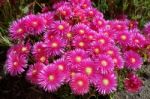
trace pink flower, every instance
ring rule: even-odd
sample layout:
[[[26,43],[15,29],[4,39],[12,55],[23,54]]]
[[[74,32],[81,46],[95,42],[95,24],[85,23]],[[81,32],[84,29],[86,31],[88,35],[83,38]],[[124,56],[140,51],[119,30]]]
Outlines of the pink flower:
[[[77,37],[79,36],[75,37],[74,38],[72,41],[72,45],[76,48],[78,48],[85,49],[85,50],[89,48],[90,42],[88,39],[81,37]]]
[[[42,42],[38,42],[33,45],[32,53],[34,57],[37,62],[47,63],[48,62],[48,58],[49,54],[48,56],[48,50],[47,46],[44,42],[40,41]]]
[[[132,73],[129,73],[127,76],[126,80],[125,78],[124,84],[126,91],[130,93],[138,93],[136,92],[140,91],[141,88],[143,84],[141,79],[136,75]]]
[[[105,27],[106,23],[106,21],[101,17],[97,16],[93,18],[93,20],[92,24],[98,29],[103,29]]]
[[[95,31],[91,29],[90,28],[86,34],[85,36],[84,34],[84,39],[85,37],[88,41],[92,41],[91,42],[95,40],[96,36],[98,33]]]
[[[100,45],[99,42],[93,42],[92,41],[91,46],[89,51],[92,55],[97,56],[101,54],[103,54],[105,48]]]
[[[49,41],[54,38],[58,36],[59,37],[63,37],[58,34],[56,34],[56,33],[49,30],[46,32],[45,33],[43,37],[44,41]]]
[[[119,55],[120,55],[120,49],[117,47],[113,45],[111,45],[107,47],[104,51],[104,53],[111,56],[112,57],[116,55],[116,56]]]
[[[144,29],[143,30],[146,35],[150,36],[150,22],[148,22],[144,25]]]
[[[96,64],[93,62],[95,61],[93,61],[89,58],[84,60],[83,60],[78,67],[78,68],[81,73],[86,75],[89,79],[90,83],[94,83],[93,82],[96,76],[97,68]]]
[[[59,73],[58,72],[57,68],[55,66],[51,65],[47,66],[47,68],[42,69],[40,73],[39,72],[38,83],[45,91],[52,92],[57,91],[58,88],[62,85],[64,81],[64,77],[61,77],[63,76]]]
[[[25,20],[24,19],[20,19],[16,21],[14,21],[12,22],[9,28],[10,36],[12,39],[23,39],[27,36],[27,32],[25,28],[25,23],[24,25]]]
[[[96,35],[96,40],[94,41],[98,43],[103,47],[108,47],[106,46],[110,45],[114,43],[114,41],[105,35],[100,33],[101,34]]]
[[[108,73],[110,74],[100,75],[97,77],[96,87],[99,93],[100,94],[104,94],[102,95],[113,93],[111,92],[116,91],[117,87],[117,82],[116,75],[113,73]]]
[[[116,55],[112,57],[114,63],[117,69],[122,69],[124,66],[124,61],[121,55]]]
[[[33,45],[32,54],[35,55],[41,53],[45,55],[48,54],[48,50],[46,44],[45,43],[41,41],[42,42],[37,42]]]
[[[8,54],[5,66],[6,70],[10,75],[15,76],[22,73],[23,71],[24,73],[24,68],[28,67],[27,66],[27,60],[25,56],[24,55],[16,54],[18,53],[9,52],[9,56]]]
[[[44,29],[45,25],[44,27],[44,22],[43,18],[39,15],[35,15],[31,14],[32,15],[27,15],[29,16],[24,17],[25,21],[25,25],[27,32],[33,35],[40,34],[44,31],[45,27]]]
[[[43,17],[44,24],[46,28],[49,28],[52,23],[54,20],[54,13],[50,12],[46,13],[45,13],[38,15],[41,17]]]
[[[128,69],[136,70],[140,68],[141,68],[141,67],[143,63],[143,61],[139,54],[131,50],[129,51],[127,51],[124,53],[125,65]]]
[[[97,57],[98,58],[94,60],[96,61],[98,67],[98,71],[103,74],[105,74],[113,71],[114,69],[114,64],[112,58],[110,56],[103,54],[102,54]]]
[[[64,39],[57,37],[53,38],[51,40],[47,41],[45,41],[46,45],[47,46],[49,55],[55,55],[53,56],[58,55],[59,55],[63,52],[66,45],[66,41]]]
[[[32,46],[28,43],[24,44],[23,43],[19,43],[19,44],[14,45],[9,49],[11,53],[12,52],[15,53],[26,56],[27,57],[30,51],[31,47]]]
[[[27,80],[28,80],[32,83],[34,84],[38,84],[38,78],[39,74],[41,71],[45,66],[44,64],[40,63],[35,63],[35,64],[30,66],[28,71],[27,72],[26,76]]]
[[[126,31],[121,31],[123,32],[119,32],[117,35],[117,38],[116,39],[119,44],[123,46],[127,46],[130,45],[131,41],[131,36],[130,32]]]
[[[61,77],[65,77],[66,80],[68,76],[69,77],[70,66],[69,68],[67,61],[66,62],[64,58],[61,58],[59,59],[55,61],[54,60],[54,65],[57,69],[60,74],[64,76]]]
[[[131,39],[132,37],[131,42],[131,47],[137,47],[135,48],[140,47],[140,48],[143,47],[146,43],[146,39],[142,34],[138,33],[134,33],[132,34],[131,35]]]
[[[71,8],[72,7],[68,6],[65,5],[60,7],[56,10],[56,12],[59,17],[67,19],[71,17],[72,13]]]
[[[78,24],[77,24],[72,27],[72,31],[73,31],[75,35],[80,36],[87,35],[85,34],[89,31],[89,27],[87,25],[80,23]]]
[[[126,31],[128,29],[127,22],[125,21],[121,21],[115,20],[114,22],[113,20],[112,26],[115,31],[117,32],[121,31],[119,32],[123,31]]]
[[[70,84],[71,90],[72,90],[74,94],[79,95],[83,95],[87,93],[88,93],[89,89],[89,86],[88,77],[82,74],[77,74],[71,79]]]
[[[71,66],[74,67],[75,67],[80,64],[83,60],[88,58],[88,56],[87,52],[81,49],[77,49],[72,51],[71,51],[66,54],[66,58]]]
[[[62,35],[67,32],[69,32],[70,28],[69,23],[68,23],[64,21],[54,21],[51,25],[50,27],[50,31],[54,32],[54,33]]]

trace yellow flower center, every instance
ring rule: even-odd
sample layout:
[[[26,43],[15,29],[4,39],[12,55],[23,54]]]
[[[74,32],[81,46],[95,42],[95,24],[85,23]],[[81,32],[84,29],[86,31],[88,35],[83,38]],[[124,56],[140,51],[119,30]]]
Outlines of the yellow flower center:
[[[53,81],[54,79],[54,75],[49,75],[48,79],[50,80],[48,81]]]
[[[82,47],[84,46],[84,42],[79,42],[79,46]]]
[[[106,43],[105,42],[105,40],[103,39],[99,39],[99,42],[102,44]]]
[[[122,35],[121,38],[122,40],[126,40],[127,36],[126,38],[126,35]]]
[[[105,86],[107,86],[109,84],[109,80],[107,79],[103,79],[102,81]]]
[[[76,59],[75,57],[76,62],[81,62],[82,58],[83,57],[77,56],[76,55]]]
[[[17,31],[17,33],[19,33],[23,32],[23,29],[21,28],[20,27]]]
[[[59,25],[58,28],[59,30],[63,30],[64,28],[64,26],[63,25]]]
[[[58,64],[58,69],[62,71],[63,69],[64,71],[64,66],[60,64],[59,66]]]
[[[53,47],[51,48],[55,48],[59,45],[55,42],[53,42],[51,46]]]
[[[100,51],[98,48],[95,48],[94,51],[97,55]]]
[[[114,51],[110,50],[106,52],[110,55],[114,54],[113,53],[113,52]]]
[[[46,58],[45,56],[42,56],[40,59],[41,62],[45,62]]]
[[[33,27],[34,26],[37,26],[39,24],[37,23],[39,22],[36,21],[32,22]]]
[[[136,59],[135,58],[131,58],[131,62],[134,63],[136,62]]]
[[[84,81],[80,80],[77,82],[79,86],[83,86],[83,82]]]
[[[106,60],[102,60],[101,63],[101,65],[105,67],[105,66],[109,65],[108,64]]]
[[[18,62],[15,61],[13,64],[14,66],[18,66]]]
[[[22,47],[21,51],[22,49],[22,53],[23,52],[27,51],[27,48],[26,47]]]
[[[102,21],[99,20],[98,23],[100,25],[102,25]]]
[[[69,33],[67,33],[67,37],[70,38],[72,37],[72,35],[69,31]]]
[[[80,35],[81,34],[84,34],[85,32],[85,31],[81,29],[82,30],[79,30]]]
[[[90,75],[92,72],[92,68],[90,67],[86,67],[85,72],[88,74],[86,75]]]

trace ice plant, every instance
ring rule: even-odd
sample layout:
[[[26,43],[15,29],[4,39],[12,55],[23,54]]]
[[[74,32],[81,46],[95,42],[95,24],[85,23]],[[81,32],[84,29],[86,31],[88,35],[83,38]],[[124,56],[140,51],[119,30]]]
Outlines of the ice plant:
[[[63,83],[64,79],[60,73],[58,73],[58,70],[52,65],[47,66],[49,67],[43,68],[44,69],[40,72],[38,80],[38,84],[46,91],[53,92],[57,90]]]
[[[114,73],[110,73],[108,74],[104,74],[106,75],[101,74],[103,75],[98,75],[97,79],[96,86],[97,89],[100,94],[108,94],[114,91],[116,91],[117,87],[116,89],[117,85],[117,78],[115,74]]]
[[[89,90],[89,82],[87,76],[86,76],[82,74],[77,74],[71,79],[70,86],[74,94],[81,95],[82,95],[88,92]]]
[[[120,85],[120,83],[116,82],[124,79],[119,77],[128,73],[129,74],[124,81],[124,86],[127,91],[133,93],[137,92],[141,89],[142,85],[142,81],[134,74],[130,74],[132,72],[135,72],[141,68],[144,60],[146,61],[149,47],[150,31],[150,23],[148,22],[144,27],[142,31],[138,28],[137,21],[132,21],[126,17],[113,20],[114,19],[109,20],[105,18],[102,12],[92,6],[93,3],[89,0],[52,0],[52,9],[43,13],[34,14],[30,14],[23,17],[19,19],[14,20],[10,25],[9,30],[8,28],[9,35],[13,43],[8,51],[7,55],[7,59],[5,65],[5,69],[8,74],[15,76],[22,74],[26,74],[26,79],[33,84],[42,88],[46,91],[50,92],[54,92],[58,90],[63,85],[69,85],[72,92],[76,95],[82,95],[87,94],[88,96],[89,91],[92,92],[94,87],[100,95],[112,94]]]
[[[124,84],[126,91],[132,93],[138,93],[136,92],[140,91],[141,88],[143,83],[142,84],[142,80],[135,74],[131,73],[129,75],[128,73],[126,80],[125,78]]]
[[[135,70],[140,69],[143,63],[143,61],[139,54],[131,50],[124,53],[125,62],[125,66],[129,69]]]

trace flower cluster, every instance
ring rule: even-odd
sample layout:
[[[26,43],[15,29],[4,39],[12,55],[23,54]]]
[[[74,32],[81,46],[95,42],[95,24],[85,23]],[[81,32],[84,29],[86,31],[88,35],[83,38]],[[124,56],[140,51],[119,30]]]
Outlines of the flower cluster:
[[[89,0],[64,0],[54,4],[51,11],[45,13],[35,14],[31,14],[24,17],[13,22],[10,26],[9,30],[10,36],[14,43],[9,50],[7,56],[7,60],[5,66],[6,70],[10,75],[15,76],[20,74],[27,70],[26,75],[27,80],[49,92],[54,92],[58,90],[62,85],[67,84],[69,85],[73,93],[77,95],[83,95],[89,92],[90,86],[94,86],[98,93],[103,95],[112,93],[117,90],[118,83],[117,82],[117,71],[125,68],[130,71],[136,71],[141,68],[143,63],[143,59],[140,55],[139,50],[143,48],[147,45],[147,39],[141,32],[135,23],[128,19],[122,20],[109,20],[105,19],[102,13],[95,8],[92,7],[92,2]],[[142,84],[141,80],[133,74],[125,80],[125,87],[128,91],[132,92],[136,92],[141,88]],[[149,25],[147,25],[148,30],[149,30]]]

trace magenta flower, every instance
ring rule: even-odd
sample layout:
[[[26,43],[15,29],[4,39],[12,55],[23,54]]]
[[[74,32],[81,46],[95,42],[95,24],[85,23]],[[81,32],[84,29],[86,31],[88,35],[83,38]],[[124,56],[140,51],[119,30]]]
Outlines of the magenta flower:
[[[84,39],[85,37],[88,41],[92,41],[91,42],[95,40],[96,36],[98,33],[95,31],[91,29],[90,28],[86,34],[85,36],[84,34]]]
[[[106,46],[110,45],[114,43],[114,41],[105,35],[100,33],[101,34],[96,35],[96,40],[95,41],[99,43],[102,47],[108,47]]]
[[[126,91],[130,93],[135,93],[139,92],[143,84],[141,79],[136,75],[131,73],[130,72],[127,76],[126,80],[125,78],[124,84]]]
[[[80,64],[83,60],[88,58],[88,56],[87,52],[83,51],[85,50],[80,49],[76,49],[76,50],[71,51],[66,54],[66,57],[68,61],[71,66],[75,67]]]
[[[58,37],[62,37],[58,34],[56,34],[56,33],[49,30],[46,32],[45,33],[43,37],[44,41],[49,41],[54,38],[58,36]]]
[[[71,90],[72,90],[74,94],[79,95],[83,95],[87,93],[88,93],[89,89],[89,86],[88,77],[82,74],[77,74],[71,79],[70,84]]]
[[[145,30],[143,30],[146,35],[150,36],[150,22],[149,22],[145,24],[144,29]]]
[[[5,66],[6,70],[10,75],[15,76],[22,73],[23,71],[24,73],[24,68],[28,67],[27,66],[27,60],[25,56],[24,55],[16,54],[18,53],[9,52],[9,56],[8,54]]]
[[[69,78],[69,75],[70,67],[69,67],[67,62],[66,62],[64,58],[61,58],[59,59],[55,61],[54,60],[54,65],[57,69],[60,74],[64,76],[61,77],[65,77],[66,80],[68,76]]]
[[[76,48],[78,48],[85,49],[85,50],[89,48],[90,42],[88,39],[81,37],[77,37],[79,36],[75,37],[74,38],[72,41],[72,45]]]
[[[47,68],[42,69],[40,73],[39,72],[38,83],[45,91],[52,92],[57,91],[58,88],[62,85],[64,81],[64,77],[61,77],[63,76],[59,73],[58,72],[57,68],[51,64],[52,65],[48,65]]]
[[[31,47],[32,46],[28,43],[24,44],[22,43],[18,43],[20,44],[13,45],[9,50],[9,52],[17,53],[18,54],[23,55],[27,57],[30,51]],[[8,52],[8,54],[9,54],[9,53]]]
[[[117,32],[121,31],[119,32],[123,31],[126,31],[128,29],[127,22],[125,21],[120,21],[116,20],[114,21],[113,21],[112,25],[113,27],[112,28]]]
[[[124,66],[124,61],[121,55],[116,55],[112,57],[114,63],[117,69],[122,69]]]
[[[45,55],[48,54],[48,50],[46,44],[45,43],[41,41],[42,42],[37,42],[33,45],[32,54],[35,55],[41,53]]]
[[[52,23],[54,20],[54,13],[50,12],[42,14],[41,14],[38,16],[43,17],[44,24],[46,28],[49,28]]]
[[[70,28],[69,23],[68,23],[64,21],[55,21],[51,24],[50,28],[50,32],[51,31],[57,34],[63,35],[65,33],[70,31]]]
[[[113,73],[108,73],[110,74],[100,75],[97,77],[96,87],[99,93],[100,94],[104,94],[102,95],[113,93],[111,92],[116,91],[117,87],[117,82],[116,75]]]
[[[32,51],[32,53],[34,57],[37,62],[47,63],[48,61],[48,50],[47,45],[43,42],[38,42],[34,44]]]
[[[136,70],[140,68],[141,68],[141,67],[143,63],[143,61],[139,54],[131,50],[129,51],[127,51],[124,53],[125,65],[128,69]]]
[[[123,46],[127,46],[130,45],[131,41],[131,36],[130,32],[126,31],[121,31],[123,32],[119,32],[117,35],[116,39],[119,44]]]
[[[103,54],[102,54],[97,57],[98,58],[94,60],[96,61],[98,67],[98,71],[103,74],[105,74],[113,71],[114,69],[114,64],[112,58],[110,56]]]
[[[70,18],[72,14],[71,7],[69,6],[64,5],[64,6],[59,7],[56,11],[57,15],[61,17],[66,19]]]
[[[25,17],[24,16],[25,22],[25,26],[28,33],[33,35],[40,34],[43,32],[45,28],[44,23],[44,22],[43,18],[39,15],[35,15],[31,14],[32,15],[29,15]]]
[[[120,49],[117,47],[113,45],[111,45],[107,47],[104,51],[104,53],[111,56],[112,57],[116,55],[116,56],[119,55],[120,55]]]
[[[30,66],[29,70],[28,70],[26,75],[27,81],[28,79],[31,83],[35,84],[38,84],[38,78],[39,74],[44,67],[45,69],[45,65],[41,63],[35,63],[35,64]]]
[[[88,59],[83,60],[78,67],[79,71],[83,74],[87,76],[89,79],[90,83],[94,83],[93,82],[96,76],[97,68],[96,64],[95,64],[93,60],[92,62],[92,60],[88,58]]]
[[[24,19],[20,19],[16,21],[14,21],[12,22],[9,28],[10,36],[12,39],[17,39],[15,40],[19,39],[23,39],[27,36],[27,32],[24,26],[25,26],[24,22],[26,21]]]
[[[90,49],[90,53],[95,56],[97,56],[101,54],[103,54],[105,48],[100,45],[99,42],[92,42],[91,45]]]
[[[77,24],[72,27],[72,31],[73,31],[75,35],[79,36],[83,36],[84,35],[89,31],[89,27],[87,25],[79,23],[80,24]]]
[[[146,43],[146,39],[142,34],[138,33],[133,33],[131,36],[132,40],[131,38],[131,46],[134,47],[143,47]]]
[[[103,29],[105,27],[106,23],[106,21],[101,17],[97,16],[93,18],[93,22],[92,22],[94,26],[98,29]]]
[[[54,37],[56,38],[53,38],[49,41],[45,41],[46,45],[47,46],[49,55],[53,55],[56,56],[54,55],[59,55],[63,52],[66,45],[66,41],[64,39],[57,37],[59,38]]]

